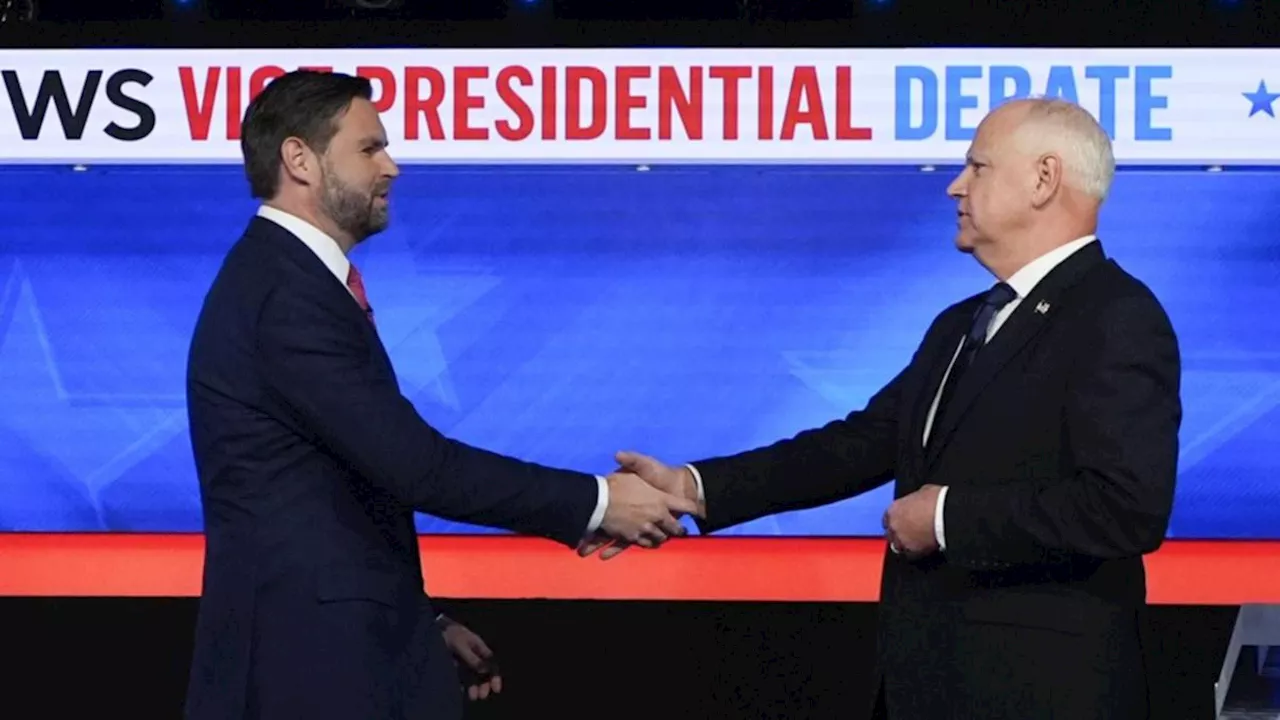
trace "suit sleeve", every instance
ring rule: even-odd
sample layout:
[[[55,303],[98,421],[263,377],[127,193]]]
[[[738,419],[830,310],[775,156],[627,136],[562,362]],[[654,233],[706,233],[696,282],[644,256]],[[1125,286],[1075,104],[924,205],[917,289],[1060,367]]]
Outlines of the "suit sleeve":
[[[1140,556],[1158,549],[1166,535],[1173,504],[1181,417],[1179,348],[1170,322],[1154,296],[1126,297],[1103,309],[1070,378],[1064,418],[1065,453],[1074,460],[1075,475],[1032,483],[950,488],[944,510],[949,560],[978,570],[1045,563],[1072,556],[1112,559]]]
[[[726,457],[708,459],[693,463],[705,494],[706,519],[698,521],[700,532],[707,533],[776,513],[819,506],[857,495],[889,482],[894,474],[898,436],[898,416],[904,370],[870,399],[866,408],[818,428],[805,431],[769,446]]]
[[[377,485],[416,510],[452,520],[548,537],[573,547],[581,540],[598,501],[597,479],[590,475],[552,469],[495,454],[446,438],[427,423],[400,392],[394,377],[378,362],[360,329],[325,301],[293,287],[277,289],[267,300],[260,316],[258,347],[260,362],[269,387],[291,411],[298,424],[366,480]]]

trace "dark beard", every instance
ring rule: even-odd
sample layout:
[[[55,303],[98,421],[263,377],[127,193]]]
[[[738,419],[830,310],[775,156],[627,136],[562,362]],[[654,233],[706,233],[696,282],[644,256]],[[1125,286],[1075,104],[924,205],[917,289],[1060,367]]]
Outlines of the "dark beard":
[[[357,243],[387,227],[389,219],[385,208],[375,208],[373,192],[361,192],[341,182],[331,168],[326,167],[323,175],[322,196],[323,209],[333,222]]]

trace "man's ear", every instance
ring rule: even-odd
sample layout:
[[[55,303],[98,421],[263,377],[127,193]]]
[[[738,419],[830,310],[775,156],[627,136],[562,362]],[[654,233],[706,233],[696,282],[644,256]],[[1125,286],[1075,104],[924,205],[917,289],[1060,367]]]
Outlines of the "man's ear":
[[[286,175],[299,184],[306,185],[318,184],[320,171],[320,164],[318,156],[300,139],[296,137],[289,137],[282,143],[280,151],[282,167]]]
[[[1050,153],[1040,156],[1036,162],[1036,180],[1032,198],[1034,207],[1039,208],[1048,203],[1058,192],[1062,184],[1064,168],[1061,158],[1057,154]]]

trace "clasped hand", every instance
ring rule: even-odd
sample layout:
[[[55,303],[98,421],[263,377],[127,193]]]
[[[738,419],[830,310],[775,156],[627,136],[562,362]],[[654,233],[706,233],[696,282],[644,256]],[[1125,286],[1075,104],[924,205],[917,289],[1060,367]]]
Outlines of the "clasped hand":
[[[699,505],[692,480],[687,470],[671,468],[650,457],[630,452],[620,452],[615,456],[620,468],[606,479],[609,485],[609,504],[599,530],[579,546],[579,554],[585,557],[603,548],[602,559],[610,559],[632,545],[654,549],[671,537],[683,536],[687,532],[678,519],[685,514],[705,517],[704,508]]]
[[[939,549],[934,522],[941,487],[929,484],[893,502],[882,517],[882,525],[892,551],[913,558],[927,555]]]

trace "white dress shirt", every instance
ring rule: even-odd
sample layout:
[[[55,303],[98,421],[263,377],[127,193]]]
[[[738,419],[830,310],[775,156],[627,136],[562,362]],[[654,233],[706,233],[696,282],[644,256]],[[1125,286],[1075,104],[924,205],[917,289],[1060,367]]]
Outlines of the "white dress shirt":
[[[1015,298],[998,311],[993,317],[986,333],[986,342],[990,341],[1015,310],[1022,300],[1056,267],[1067,258],[1090,243],[1096,240],[1096,236],[1090,235],[1060,246],[1027,264],[1005,282],[1016,292]],[[940,382],[927,416],[921,442],[923,447],[928,441],[943,388],[963,345],[963,336],[957,345],[947,369]],[[946,551],[944,519],[944,503],[949,488],[945,486],[940,489],[935,510],[934,525],[936,539],[941,550]],[[692,464],[686,465],[695,479],[699,504],[706,501],[701,476]]]
[[[291,214],[270,206],[263,205],[258,209],[257,215],[275,223],[291,233],[311,249],[344,287],[351,293],[347,280],[351,264],[338,243],[324,232],[307,222]],[[605,478],[596,475],[598,494],[596,506],[589,520],[584,537],[590,536],[601,526],[609,500],[609,490]]]

